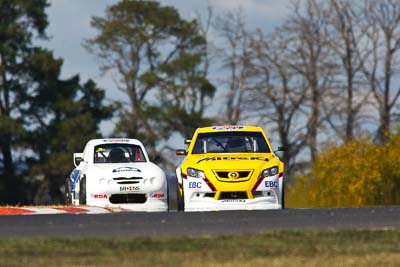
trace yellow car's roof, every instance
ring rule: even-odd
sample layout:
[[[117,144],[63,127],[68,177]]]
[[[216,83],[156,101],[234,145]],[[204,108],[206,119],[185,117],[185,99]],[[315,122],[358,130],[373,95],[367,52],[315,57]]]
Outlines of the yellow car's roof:
[[[222,126],[214,126],[198,128],[196,131],[198,133],[221,132],[232,131],[263,131],[261,127],[250,126],[232,125],[224,125]]]

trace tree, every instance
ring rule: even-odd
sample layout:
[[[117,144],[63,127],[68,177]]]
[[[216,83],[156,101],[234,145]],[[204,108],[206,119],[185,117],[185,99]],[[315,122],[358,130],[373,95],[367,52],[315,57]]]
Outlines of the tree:
[[[379,127],[377,135],[379,141],[384,141],[389,132],[393,113],[400,96],[400,88],[397,84],[395,75],[399,73],[400,41],[400,1],[396,0],[386,0],[382,1],[372,0],[367,0],[362,9],[361,14],[364,18],[363,29],[366,33],[366,38],[364,41],[369,51],[367,58],[362,60],[362,70],[367,80],[376,103],[379,116]],[[358,51],[360,58],[362,53]]]
[[[0,178],[0,203],[13,204],[18,203],[22,204],[31,203],[34,198],[42,204],[49,191],[49,201],[60,202],[62,198],[60,190],[66,177],[72,168],[71,153],[82,149],[86,138],[99,136],[98,126],[101,121],[111,116],[114,106],[105,106],[102,102],[104,98],[104,91],[97,88],[92,80],[80,86],[78,75],[64,81],[59,78],[62,64],[62,60],[54,58],[51,52],[35,46],[31,43],[34,38],[46,39],[45,30],[48,24],[45,9],[49,4],[44,0],[25,1],[21,0],[0,0],[0,147],[1,151]]]
[[[369,90],[365,90],[365,80],[362,76],[361,65],[366,59],[357,57],[357,50],[359,50],[360,44],[365,36],[365,32],[361,29],[360,20],[362,19],[358,11],[350,1],[344,0],[330,0],[329,5],[330,14],[327,18],[330,41],[328,43],[329,47],[333,52],[336,58],[337,64],[332,83],[332,88],[324,99],[323,104],[327,122],[342,141],[347,142],[353,139],[358,128],[359,130],[362,108],[367,106],[370,95]]]
[[[308,124],[308,145],[310,149],[311,160],[315,159],[317,155],[319,141],[318,140],[319,131],[322,125],[323,117],[321,109],[321,103],[325,93],[330,86],[332,75],[335,70],[332,58],[332,53],[329,48],[327,34],[327,23],[326,18],[328,15],[328,9],[316,0],[306,0],[303,8],[296,2],[294,6],[294,11],[290,18],[286,20],[282,29],[287,36],[288,40],[292,40],[292,44],[289,48],[293,57],[291,59],[292,62],[291,67],[299,74],[299,79],[308,89],[307,103],[309,111]]]
[[[45,38],[44,31],[47,25],[47,17],[44,10],[48,5],[46,0],[35,0],[31,1],[15,0],[2,0],[0,3],[0,101],[0,126],[1,130],[0,139],[0,143],[4,173],[5,177],[12,177],[15,173],[15,168],[12,155],[12,145],[15,141],[15,136],[22,131],[17,117],[18,109],[22,104],[20,100],[26,89],[24,83],[25,82],[24,71],[27,67],[27,63],[26,59],[32,54],[32,38],[35,33],[38,37]]]
[[[20,108],[26,104],[24,101],[27,93],[27,81],[26,70],[30,68],[30,63],[28,59],[35,51],[32,42],[32,38],[45,38],[45,29],[48,23],[45,9],[48,5],[46,0],[34,0],[30,1],[16,0],[1,0],[0,3],[0,149],[1,153],[0,178],[0,186],[1,192],[5,192],[16,199],[25,198],[22,190],[18,184],[22,180],[16,176],[20,173],[21,164],[12,153],[19,147],[20,138],[24,131],[21,121],[20,112]]]
[[[98,89],[92,79],[81,85],[78,74],[66,80],[59,80],[63,60],[55,60],[50,51],[40,50],[31,59],[32,67],[30,71],[31,82],[29,94],[26,101],[29,105],[21,109],[22,116],[27,133],[23,139],[25,146],[32,151],[32,155],[26,159],[29,168],[25,175],[30,178],[29,183],[32,188],[32,199],[35,204],[54,203],[63,203],[63,193],[61,189],[64,184],[65,179],[73,168],[72,157],[73,152],[81,152],[87,141],[93,138],[100,138],[99,124],[104,120],[111,118],[116,107],[114,103],[104,105],[104,90]]]
[[[226,100],[226,109],[224,118],[220,118],[224,123],[231,124],[237,124],[244,120],[243,115],[243,102],[246,89],[249,87],[248,83],[251,75],[250,52],[250,35],[245,28],[245,17],[242,9],[238,9],[235,11],[230,11],[222,15],[217,17],[214,23],[214,27],[222,43],[217,49],[218,58],[220,58],[223,63],[222,69],[228,72],[227,79],[221,79],[221,83],[228,87],[227,92],[224,97]]]
[[[153,153],[156,149],[156,145],[160,140],[167,139],[174,132],[179,132],[185,135],[201,125],[205,106],[204,99],[212,97],[214,89],[207,80],[204,71],[200,66],[204,61],[204,55],[205,39],[199,34],[197,20],[187,21],[182,19],[173,7],[163,7],[156,1],[132,1],[124,0],[115,5],[108,7],[104,18],[94,17],[91,24],[99,32],[96,37],[87,41],[85,47],[92,53],[98,56],[101,61],[101,71],[106,72],[111,72],[115,75],[117,87],[129,97],[129,108],[122,112],[120,121],[117,126],[116,133],[142,139]]]
[[[248,89],[244,99],[246,111],[250,116],[257,119],[261,125],[266,125],[273,133],[277,133],[280,144],[286,149],[283,153],[283,160],[285,163],[285,172],[287,177],[290,177],[299,164],[297,157],[307,143],[306,127],[307,117],[302,109],[307,96],[308,88],[298,81],[296,72],[290,67],[292,55],[289,48],[292,44],[282,32],[278,27],[274,32],[266,36],[260,31],[253,37],[251,48],[253,52],[251,63],[254,70],[254,84],[253,88]]]

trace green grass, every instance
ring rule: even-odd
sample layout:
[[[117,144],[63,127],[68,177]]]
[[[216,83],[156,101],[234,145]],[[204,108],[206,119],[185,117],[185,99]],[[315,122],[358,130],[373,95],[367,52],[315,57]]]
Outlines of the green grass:
[[[109,266],[113,267],[138,266],[266,266],[400,266],[400,230],[388,231],[341,231],[337,232],[291,231],[278,231],[260,235],[210,236],[191,238],[140,238],[112,239],[90,238],[73,238],[10,240],[0,240],[0,266],[42,266],[72,267],[77,266]]]

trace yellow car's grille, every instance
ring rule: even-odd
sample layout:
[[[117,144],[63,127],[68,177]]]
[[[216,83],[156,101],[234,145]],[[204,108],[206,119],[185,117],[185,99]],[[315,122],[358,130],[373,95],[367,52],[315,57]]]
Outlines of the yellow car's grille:
[[[219,200],[223,200],[240,199],[248,199],[247,194],[246,192],[221,192],[219,196]]]
[[[214,175],[216,176],[217,180],[224,182],[239,182],[248,181],[251,177],[254,170],[213,170]]]

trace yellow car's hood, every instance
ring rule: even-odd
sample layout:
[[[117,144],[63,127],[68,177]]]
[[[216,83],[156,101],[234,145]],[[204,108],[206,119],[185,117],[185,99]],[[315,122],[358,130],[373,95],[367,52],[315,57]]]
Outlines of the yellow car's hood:
[[[259,169],[265,166],[267,167],[271,166],[278,166],[279,160],[275,156],[271,154],[261,153],[239,153],[232,153],[228,154],[226,153],[224,154],[204,154],[192,155],[184,162],[183,167],[190,167],[205,171],[205,170],[218,168],[233,169],[248,168]]]
[[[283,172],[283,166],[277,157],[272,154],[262,153],[232,153],[230,154],[206,154],[192,155],[186,159],[182,166],[182,172],[187,175],[187,168],[192,168],[203,171],[208,180],[214,185],[217,190],[229,191],[246,190],[251,190],[251,189],[257,181],[263,170],[276,166],[279,168],[279,172]]]

